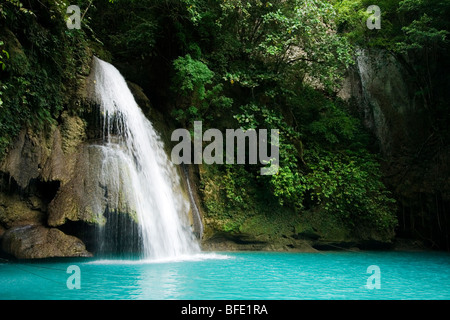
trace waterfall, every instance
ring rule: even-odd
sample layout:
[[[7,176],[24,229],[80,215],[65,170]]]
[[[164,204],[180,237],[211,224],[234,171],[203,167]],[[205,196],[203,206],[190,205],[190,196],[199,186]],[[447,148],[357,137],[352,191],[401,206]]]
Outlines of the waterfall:
[[[202,239],[204,230],[201,218],[200,212],[196,204],[194,197],[192,188],[190,182],[189,174],[187,168],[185,164],[181,164],[182,168],[185,175],[190,201],[192,208],[193,217],[194,221],[194,229],[199,239]]]
[[[189,224],[188,214],[190,209],[189,202],[183,196],[179,177],[176,169],[166,155],[162,141],[137,104],[123,77],[115,67],[106,62],[94,57],[92,75],[92,99],[100,108],[102,127],[102,143],[92,146],[101,162],[99,172],[96,176],[99,184],[104,191],[104,199],[98,199],[98,210],[102,216],[98,218],[105,223],[100,227],[98,239],[100,252],[103,244],[119,243],[131,251],[139,251],[142,258],[159,258],[174,257],[201,251]],[[101,212],[104,206],[107,212]]]

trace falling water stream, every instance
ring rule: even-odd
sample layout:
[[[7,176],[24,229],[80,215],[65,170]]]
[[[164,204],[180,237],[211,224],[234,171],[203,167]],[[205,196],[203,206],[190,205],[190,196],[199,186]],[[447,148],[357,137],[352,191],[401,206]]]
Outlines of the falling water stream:
[[[115,216],[117,221],[123,221],[127,219],[117,219],[121,215],[127,215],[136,223],[137,229],[121,227],[120,223],[115,226],[115,232],[130,233],[131,245],[138,246],[142,258],[157,258],[174,257],[199,252],[200,250],[189,224],[188,213],[190,209],[189,202],[183,195],[177,171],[166,155],[162,141],[137,104],[123,77],[115,67],[104,61],[94,57],[92,74],[93,80],[93,99],[100,106],[103,128],[103,140],[101,144],[92,146],[101,153],[101,171],[99,175],[99,183],[104,189],[109,213],[106,218]],[[111,234],[100,228],[98,242],[107,241]]]

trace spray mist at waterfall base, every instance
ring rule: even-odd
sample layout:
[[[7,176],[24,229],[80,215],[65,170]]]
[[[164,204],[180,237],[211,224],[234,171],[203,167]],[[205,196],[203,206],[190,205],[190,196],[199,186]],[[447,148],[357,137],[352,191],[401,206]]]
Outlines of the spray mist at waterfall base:
[[[97,259],[94,261],[89,262],[86,264],[101,265],[128,265],[151,264],[165,263],[188,262],[192,262],[210,260],[220,260],[233,259],[233,257],[224,253],[208,252],[210,253],[200,253],[181,255],[174,257],[156,258],[142,259],[138,258],[132,259],[134,258],[120,259],[121,258],[113,259]]]

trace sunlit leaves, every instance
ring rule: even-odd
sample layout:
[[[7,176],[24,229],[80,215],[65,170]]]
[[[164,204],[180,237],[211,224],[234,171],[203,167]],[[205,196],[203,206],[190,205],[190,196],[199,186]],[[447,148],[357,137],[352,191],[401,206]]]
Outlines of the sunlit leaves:
[[[210,70],[206,64],[198,60],[193,60],[189,54],[188,54],[183,57],[180,57],[173,62],[174,68],[177,73],[175,80],[176,84],[180,86],[179,87],[182,92],[187,93],[194,91],[198,94],[199,99],[203,99],[205,96],[205,85],[210,84],[214,75],[214,73]]]

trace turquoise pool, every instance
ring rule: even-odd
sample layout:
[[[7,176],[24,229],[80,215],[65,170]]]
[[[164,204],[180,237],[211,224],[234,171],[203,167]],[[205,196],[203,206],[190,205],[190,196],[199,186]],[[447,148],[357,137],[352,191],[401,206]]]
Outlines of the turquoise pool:
[[[450,299],[450,254],[439,252],[363,252],[284,253],[266,252],[227,252],[205,253],[180,258],[155,261],[125,260],[118,259],[100,260],[92,258],[80,259],[56,259],[40,261],[12,262],[0,261],[0,299],[55,299],[59,300],[74,299],[134,299],[225,300],[229,299],[258,300],[353,299]]]

